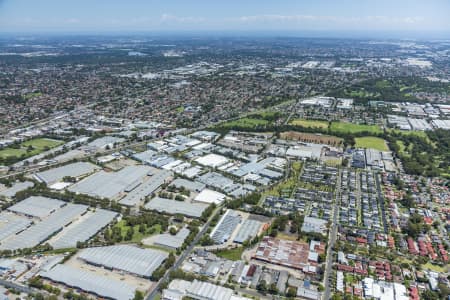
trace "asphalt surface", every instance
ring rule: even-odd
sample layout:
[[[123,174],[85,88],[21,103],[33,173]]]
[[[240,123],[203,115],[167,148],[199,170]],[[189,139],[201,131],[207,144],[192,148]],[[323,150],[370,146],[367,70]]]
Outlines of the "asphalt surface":
[[[384,198],[382,194],[382,191],[379,178],[379,174],[375,172],[374,176],[375,176],[378,199],[380,206],[382,214],[382,220],[384,229],[384,233],[387,234],[389,233],[388,225],[386,215],[384,202]]]
[[[338,226],[337,221],[339,211],[339,207],[341,192],[341,170],[339,170],[339,174],[336,187],[336,201],[334,205],[333,218],[331,227],[329,235],[329,239],[327,251],[324,276],[324,287],[325,289],[322,295],[322,299],[326,300],[330,299],[331,291],[331,286],[330,286],[332,270],[333,260],[333,248],[336,241],[337,235],[337,230]]]

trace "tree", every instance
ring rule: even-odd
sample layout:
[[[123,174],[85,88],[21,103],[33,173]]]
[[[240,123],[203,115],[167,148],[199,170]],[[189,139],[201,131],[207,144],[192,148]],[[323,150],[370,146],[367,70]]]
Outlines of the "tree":
[[[272,283],[269,287],[269,293],[272,294],[278,294],[278,290],[276,284],[277,283]]]
[[[133,300],[142,300],[144,299],[144,295],[141,291],[137,290],[136,289],[135,294]]]
[[[286,294],[287,297],[292,298],[296,297],[297,293],[296,289],[292,287],[289,287]]]
[[[264,294],[267,292],[267,284],[265,280],[261,280],[257,286],[256,285],[256,289],[260,292]]]
[[[423,292],[422,291],[421,298],[424,300],[439,300],[439,295],[437,293],[430,290],[427,290]]]

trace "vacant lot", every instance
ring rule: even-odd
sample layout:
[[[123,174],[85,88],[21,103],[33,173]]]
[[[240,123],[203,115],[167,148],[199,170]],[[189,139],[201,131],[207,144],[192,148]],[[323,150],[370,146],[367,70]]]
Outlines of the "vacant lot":
[[[383,133],[380,127],[376,125],[369,125],[357,124],[342,122],[332,122],[330,128],[331,132],[348,133],[356,133],[367,132],[375,134],[379,133]]]
[[[355,138],[356,145],[354,145],[358,148],[371,148],[376,149],[382,151],[388,151],[389,149],[385,140],[377,137],[358,137],[360,138]]]
[[[289,132],[284,132],[279,135],[283,139],[298,140],[303,142],[325,144],[333,146],[338,146],[344,141],[342,140],[344,139],[333,136],[320,134],[311,133],[307,133],[292,131],[287,131]]]
[[[329,125],[328,122],[324,121],[315,120],[297,119],[295,119],[291,121],[290,124],[298,126],[300,126],[308,128],[314,128],[327,129]]]
[[[236,247],[236,248],[220,250],[216,252],[213,252],[218,256],[229,260],[238,261],[236,260],[241,260],[242,252],[243,254],[244,248],[242,247]]]
[[[63,144],[63,142],[58,140],[49,139],[43,138],[38,138],[24,142],[17,146],[11,146],[4,149],[0,150],[0,158],[17,157],[25,158],[33,156],[38,154],[42,152]]]

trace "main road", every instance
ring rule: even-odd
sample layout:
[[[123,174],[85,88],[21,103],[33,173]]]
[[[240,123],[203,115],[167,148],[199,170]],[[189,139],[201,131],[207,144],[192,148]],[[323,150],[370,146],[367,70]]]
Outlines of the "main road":
[[[335,197],[336,195],[334,206],[332,223],[330,228],[328,245],[326,259],[324,277],[324,285],[325,289],[321,299],[327,300],[330,299],[331,291],[331,286],[330,286],[332,270],[333,260],[333,248],[335,244],[337,236],[338,220],[339,207],[340,203],[341,191],[341,170],[339,170],[339,175],[337,179],[336,190]]]
[[[214,218],[220,211],[223,205],[217,207],[215,211],[213,212],[208,220],[197,234],[194,239],[188,247],[183,252],[178,258],[172,267],[168,269],[162,278],[158,281],[157,285],[153,288],[152,292],[148,295],[147,300],[151,300],[155,299],[163,283],[167,282],[170,276],[170,272],[179,268],[187,257],[191,254],[195,246],[203,235],[205,234],[209,227],[211,222]]]

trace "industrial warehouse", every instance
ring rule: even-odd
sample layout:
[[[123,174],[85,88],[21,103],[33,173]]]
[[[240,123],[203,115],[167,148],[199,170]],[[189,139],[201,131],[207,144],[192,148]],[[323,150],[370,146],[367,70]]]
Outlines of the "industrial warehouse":
[[[106,226],[116,218],[117,213],[105,210],[99,209],[92,211],[85,205],[67,203],[59,200],[37,196],[32,196],[14,205],[9,208],[9,213],[4,211],[0,213],[0,249],[5,250],[11,250],[27,248],[31,248],[45,242],[52,236],[50,243],[57,248],[66,248],[75,247],[78,242],[85,242]]]

